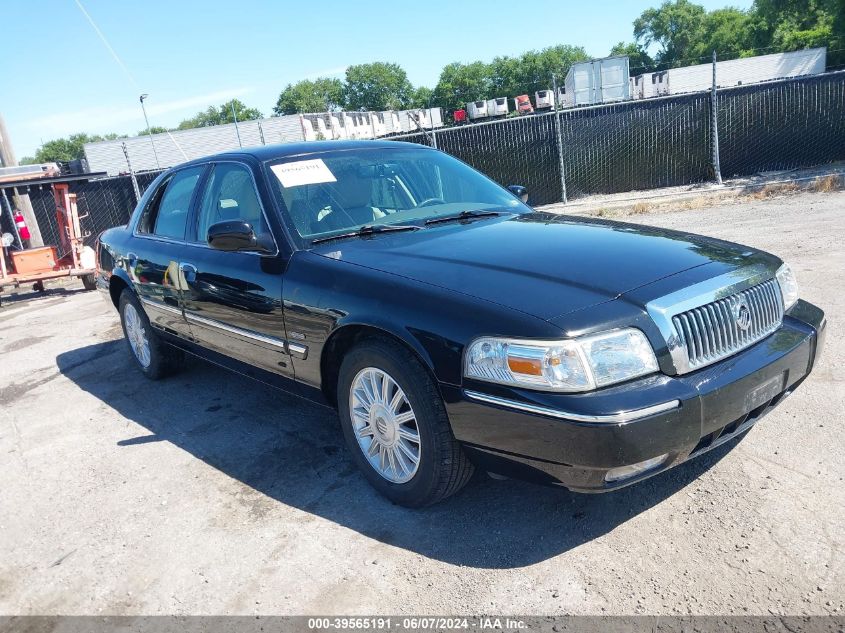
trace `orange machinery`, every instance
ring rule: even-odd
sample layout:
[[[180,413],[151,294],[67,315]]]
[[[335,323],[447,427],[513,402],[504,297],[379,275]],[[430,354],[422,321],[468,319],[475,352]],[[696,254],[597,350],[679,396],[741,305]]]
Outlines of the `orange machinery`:
[[[81,278],[85,288],[90,290],[95,288],[94,275],[94,252],[84,245],[84,239],[87,235],[82,233],[77,205],[76,194],[70,192],[68,183],[52,183],[56,209],[56,217],[62,249],[65,254],[62,258],[58,258],[58,249],[54,245],[11,252],[12,271],[7,269],[5,257],[0,256],[0,292],[7,284],[18,288],[21,284],[32,283],[35,290],[43,290],[43,280],[72,276]]]

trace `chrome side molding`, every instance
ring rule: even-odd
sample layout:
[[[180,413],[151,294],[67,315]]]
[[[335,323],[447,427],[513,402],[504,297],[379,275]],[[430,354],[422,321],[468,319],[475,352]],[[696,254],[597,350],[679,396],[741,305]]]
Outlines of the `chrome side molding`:
[[[140,298],[142,304],[155,310],[160,310],[175,315],[184,316],[188,323],[193,323],[216,329],[267,345],[277,349],[281,353],[297,357],[303,360],[307,358],[308,347],[300,343],[291,342],[281,338],[277,338],[229,325],[216,320],[205,318],[189,312],[183,314],[182,310],[144,298]]]
[[[142,304],[147,307],[174,315],[182,316],[182,310],[161,302],[154,301],[143,297],[138,297]]]

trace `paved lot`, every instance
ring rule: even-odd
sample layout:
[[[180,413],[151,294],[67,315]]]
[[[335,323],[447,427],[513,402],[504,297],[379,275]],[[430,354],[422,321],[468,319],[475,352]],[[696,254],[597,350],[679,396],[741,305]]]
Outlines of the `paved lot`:
[[[428,510],[410,511],[390,505],[368,487],[345,454],[336,418],[325,410],[264,389],[251,381],[196,361],[180,376],[156,384],[147,381],[131,366],[114,311],[93,293],[55,289],[43,297],[5,302],[0,317],[0,614],[502,613],[515,614],[589,613],[796,614],[843,613],[845,598],[845,456],[843,436],[845,334],[845,193],[802,195],[713,209],[634,217],[641,221],[734,239],[774,251],[795,264],[803,296],[825,308],[831,320],[828,348],[813,378],[740,441],[633,488],[610,495],[588,496],[480,476],[457,497]]]

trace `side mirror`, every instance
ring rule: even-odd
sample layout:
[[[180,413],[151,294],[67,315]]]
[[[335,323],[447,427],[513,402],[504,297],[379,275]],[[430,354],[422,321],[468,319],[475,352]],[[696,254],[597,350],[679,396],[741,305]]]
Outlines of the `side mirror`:
[[[264,252],[268,250],[259,240],[250,224],[241,220],[231,220],[217,223],[210,226],[207,235],[207,243],[213,248],[224,251],[253,251]]]
[[[524,203],[528,203],[528,191],[526,187],[519,185],[510,185],[506,188],[517,197]]]

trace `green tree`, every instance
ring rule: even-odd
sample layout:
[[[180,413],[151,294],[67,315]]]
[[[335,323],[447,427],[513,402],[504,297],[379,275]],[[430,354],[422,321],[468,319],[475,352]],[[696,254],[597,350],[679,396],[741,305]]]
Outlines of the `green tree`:
[[[281,91],[273,112],[278,115],[304,113],[312,113],[336,110],[342,106],[344,98],[344,88],[342,82],[337,78],[320,78],[313,80],[304,80],[293,84],[289,84]]]
[[[165,133],[169,130],[165,127],[161,126],[150,126],[149,131],[145,128],[137,132],[136,136],[141,136],[149,134],[147,133],[157,134],[161,133]]]
[[[688,0],[666,0],[660,7],[647,9],[634,22],[634,38],[644,49],[654,44],[660,46],[655,60],[662,66],[670,66],[682,60],[688,61],[694,56],[692,48],[703,40],[706,11],[703,7]]]
[[[567,45],[552,46],[536,52],[531,50],[520,57],[520,64],[522,68],[524,86],[527,90],[533,84],[534,90],[551,88],[551,75],[555,75],[559,82],[563,80],[572,64],[592,58],[583,47],[575,47]]]
[[[371,63],[351,66],[346,69],[344,90],[345,96],[345,107],[350,110],[385,110],[406,108],[411,103],[413,95],[413,88],[404,70],[398,64],[383,62]]]
[[[430,106],[435,107],[433,100],[434,91],[430,88],[423,86],[421,86],[414,89],[411,100],[410,107],[415,108],[426,108]]]
[[[494,58],[487,68],[487,72],[489,85],[489,91],[496,96],[516,96],[522,94],[521,87],[523,84],[523,71],[520,58],[507,56],[499,56]]]
[[[182,121],[176,128],[180,130],[212,126],[230,123],[234,123],[233,107],[239,121],[253,120],[262,118],[262,113],[258,110],[254,108],[249,108],[238,99],[234,99],[219,106],[209,106],[205,111],[199,112],[193,117]]]
[[[35,157],[25,157],[20,164],[35,164],[48,162],[67,161],[84,158],[84,144],[94,142],[126,138],[126,136],[113,133],[102,135],[90,135],[86,133],[76,133],[65,138],[61,138],[48,141],[36,150]],[[24,159],[31,162],[24,163]]]
[[[490,98],[491,86],[491,78],[490,65],[477,61],[469,64],[464,64],[457,62],[449,64],[442,69],[438,82],[433,92],[433,103],[450,110],[453,110],[466,107],[466,103],[471,101]]]
[[[845,62],[845,54],[841,49],[845,48],[845,0],[756,0],[749,11],[729,7],[708,12],[701,6],[686,0],[667,0],[658,7],[645,10],[634,22],[634,35],[638,46],[643,50],[655,43],[659,48],[655,61],[662,67],[689,65],[708,61],[713,51],[722,59],[798,50],[810,47],[826,46],[828,50],[828,64],[834,67]]]
[[[707,13],[704,20],[699,42],[693,43],[690,52],[691,57],[700,61],[706,61],[715,50],[720,58],[734,58],[754,54],[752,27],[752,19],[749,13],[735,8],[718,9]]]
[[[522,94],[532,95],[536,90],[552,88],[552,74],[562,83],[571,65],[591,58],[584,48],[565,45],[559,45],[536,51],[528,51],[517,57],[496,57],[490,65],[490,80],[493,96],[514,96]]]
[[[828,64],[839,65],[845,62],[841,49],[845,46],[845,0],[755,0],[750,15],[755,45],[759,47],[771,47],[783,51],[791,51],[809,47],[828,46]]]
[[[634,75],[650,71],[654,66],[654,61],[648,54],[646,50],[636,43],[632,43],[619,42],[610,49],[610,56],[623,55],[629,56],[629,65],[630,73]]]

